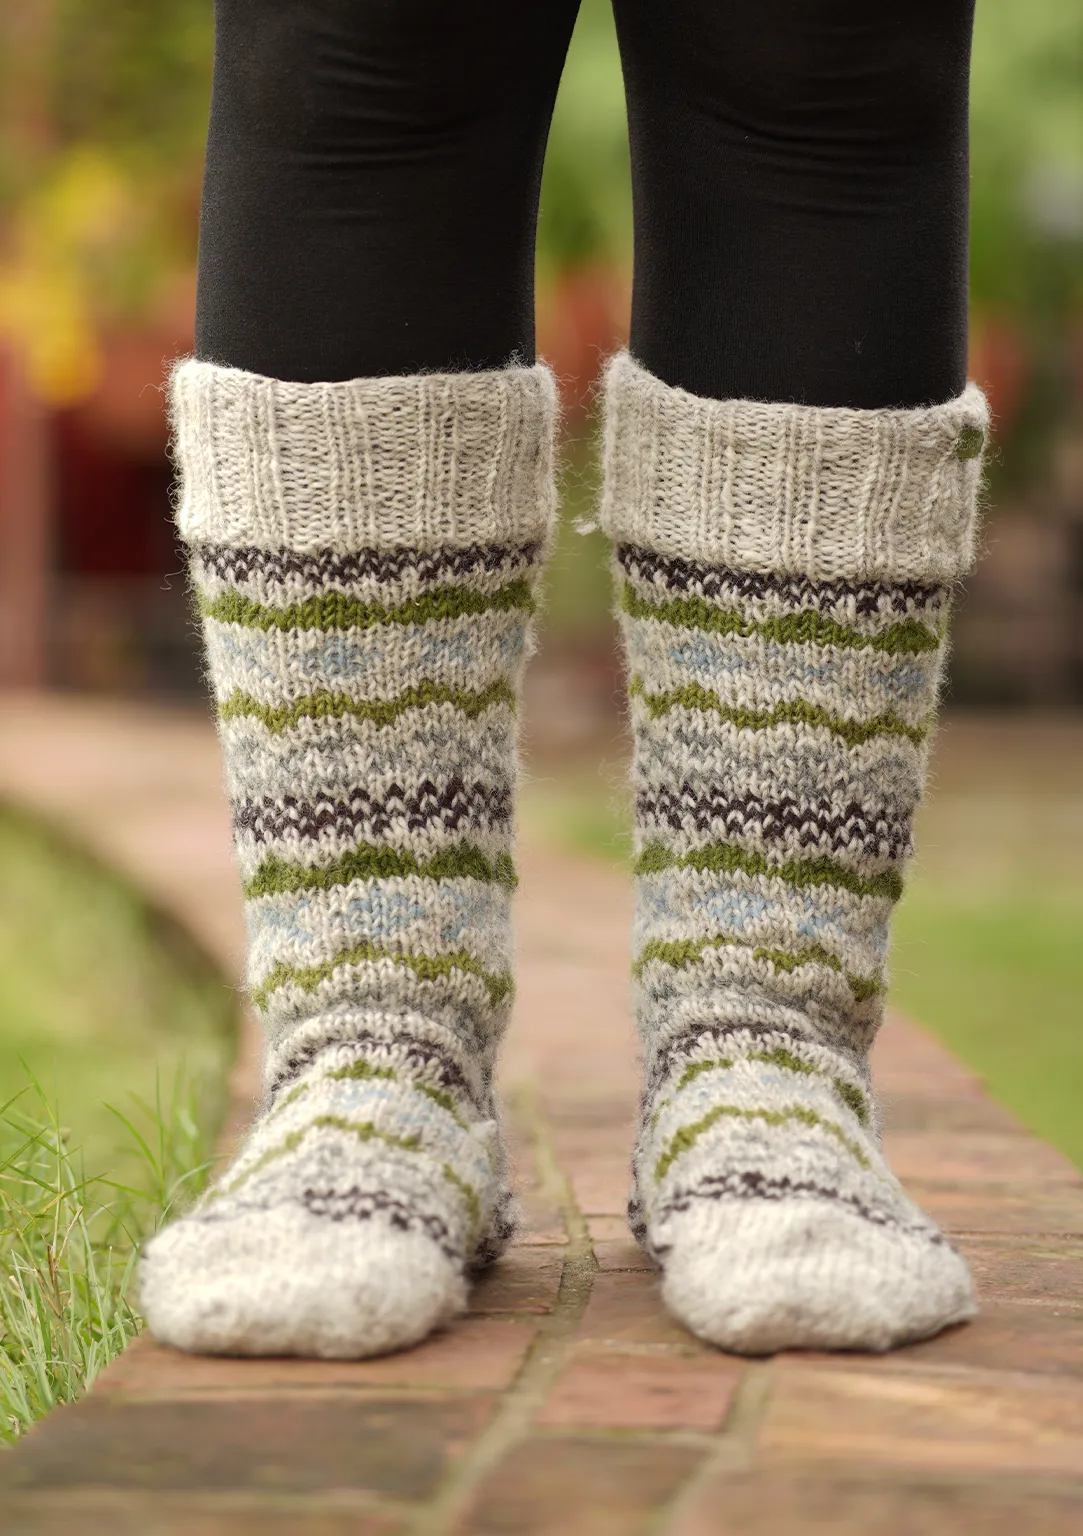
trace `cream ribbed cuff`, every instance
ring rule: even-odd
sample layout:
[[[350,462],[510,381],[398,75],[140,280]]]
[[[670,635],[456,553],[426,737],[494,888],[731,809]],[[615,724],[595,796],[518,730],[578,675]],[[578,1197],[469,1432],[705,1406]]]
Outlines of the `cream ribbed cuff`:
[[[610,537],[676,557],[762,572],[799,573],[820,580],[859,578],[953,582],[969,570],[975,551],[982,447],[988,428],[988,408],[982,392],[972,383],[953,401],[927,408],[866,410],[704,399],[663,383],[623,352],[611,360],[606,377],[605,489],[600,518]]]
[[[338,383],[291,383],[189,359],[178,364],[171,378],[171,398],[175,456],[185,471],[175,517],[185,540],[308,551],[465,546],[499,539],[521,544],[545,535],[553,514],[553,445],[557,394],[551,372],[542,365],[496,371],[359,379]]]

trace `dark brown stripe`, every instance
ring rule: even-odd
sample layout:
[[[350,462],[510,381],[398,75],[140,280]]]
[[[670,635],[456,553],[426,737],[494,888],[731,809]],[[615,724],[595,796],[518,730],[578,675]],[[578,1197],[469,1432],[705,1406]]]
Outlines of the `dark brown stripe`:
[[[511,791],[509,785],[491,785],[479,781],[469,784],[455,776],[442,785],[428,779],[408,791],[396,784],[379,798],[360,787],[352,791],[349,801],[328,799],[305,801],[293,796],[243,802],[235,808],[234,825],[237,833],[246,833],[259,843],[291,836],[314,840],[330,833],[342,838],[376,841],[403,827],[411,832],[442,830],[448,832],[508,830],[512,814]]]
[[[411,573],[422,587],[470,581],[471,577],[496,573],[507,574],[509,565],[519,568],[534,564],[540,554],[540,544],[533,542],[522,546],[482,545],[429,551],[368,549],[346,554],[329,551],[303,552],[205,544],[193,546],[192,556],[205,571],[233,584],[252,581],[281,582],[288,578],[299,578],[317,588],[348,587],[363,580],[392,583]]]
[[[640,790],[636,800],[637,818],[668,829],[736,838],[752,834],[765,844],[786,843],[808,848],[825,846],[870,858],[903,859],[911,853],[911,828],[908,820],[872,817],[865,806],[852,801],[840,811],[828,800],[807,804],[790,797],[766,800],[749,795],[734,798],[715,785],[698,791],[686,782],[677,789]]]
[[[268,1090],[269,1108],[279,1096],[283,1089],[291,1085],[324,1054],[347,1046],[359,1058],[369,1050],[378,1061],[385,1060],[404,1076],[412,1074],[419,1081],[457,1095],[480,1112],[485,1109],[477,1101],[473,1087],[457,1064],[433,1043],[400,1033],[392,1039],[383,1034],[362,1031],[352,1033],[340,1040],[321,1040],[298,1046],[281,1066]]]
[[[692,1185],[678,1188],[659,1205],[653,1214],[652,1225],[655,1229],[670,1216],[687,1212],[698,1202],[734,1200],[767,1201],[806,1200],[843,1206],[862,1219],[880,1227],[924,1240],[935,1246],[944,1244],[946,1239],[932,1224],[924,1221],[907,1221],[888,1210],[871,1206],[857,1196],[811,1182],[793,1179],[789,1176],[771,1177],[756,1170],[747,1169],[705,1176]],[[662,1259],[669,1250],[668,1245],[654,1245],[654,1252]]]
[[[817,582],[803,576],[741,571],[661,555],[634,545],[619,545],[616,552],[617,562],[631,581],[677,596],[696,596],[721,603],[775,597],[796,609],[823,609],[844,603],[860,617],[919,615],[927,608],[941,605],[946,599],[946,589],[911,581],[895,583]]]
[[[471,1262],[473,1268],[478,1269],[486,1268],[498,1259],[515,1236],[520,1226],[517,1203],[511,1192],[506,1189],[501,1192],[496,1203],[488,1230],[483,1233]]]
[[[827,1050],[822,1044],[771,1025],[745,1022],[717,1023],[691,1025],[687,1030],[669,1037],[662,1048],[649,1060],[642,1100],[643,1114],[647,1113],[659,1089],[676,1070],[685,1068],[698,1057],[730,1051],[739,1056],[743,1048],[760,1050],[768,1046],[787,1050],[800,1057],[804,1049]],[[841,1053],[835,1053],[838,1065],[834,1069],[830,1063],[808,1063],[829,1082],[832,1072],[847,1081],[853,1074],[853,1069]]]
[[[300,1202],[311,1215],[339,1224],[346,1222],[361,1223],[379,1219],[397,1232],[423,1231],[453,1263],[464,1263],[465,1255],[448,1224],[439,1214],[422,1210],[412,1201],[382,1188],[366,1188],[356,1185],[340,1190],[333,1187],[305,1188],[300,1197]]]

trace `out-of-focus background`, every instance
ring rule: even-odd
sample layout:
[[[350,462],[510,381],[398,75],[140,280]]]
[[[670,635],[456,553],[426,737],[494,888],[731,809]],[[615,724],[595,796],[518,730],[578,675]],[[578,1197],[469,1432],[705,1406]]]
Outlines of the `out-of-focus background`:
[[[918,867],[898,920],[894,999],[944,1037],[1026,1121],[1083,1164],[1083,885],[1083,35],[1078,8],[1058,0],[979,0],[973,79],[972,373],[989,393],[997,424],[988,480],[987,552],[958,609],[947,722],[938,745]],[[211,0],[19,0],[0,15],[0,686],[106,699],[119,694],[172,710],[205,710],[197,640],[169,514],[171,473],[159,385],[168,359],[191,348],[197,219],[212,47]],[[604,548],[576,530],[596,491],[590,397],[604,358],[623,338],[629,295],[631,219],[623,92],[607,0],[584,0],[552,130],[538,239],[539,347],[563,379],[570,427],[563,533],[558,543],[528,710],[527,829],[609,860],[626,857],[622,727]],[[145,919],[117,892],[103,897],[91,874],[19,822],[0,818],[0,1104],[16,1090],[21,1060],[50,1078],[90,1146],[105,1134],[95,1104],[110,1081],[149,1093],[163,1037],[197,1038],[215,1008],[155,957]]]
[[[168,517],[170,472],[159,393],[164,360],[191,347],[196,231],[212,46],[211,0],[19,0],[0,21],[0,442],[3,448],[1,665],[5,681],[191,698],[199,688],[197,653]],[[1068,708],[1083,702],[1083,36],[1077,8],[1054,0],[979,0],[973,76],[972,372],[989,392],[997,422],[996,452],[990,469],[989,555],[970,585],[956,629],[952,695],[959,706]],[[623,94],[609,8],[604,0],[585,0],[553,125],[539,234],[539,345],[564,380],[572,425],[586,431],[588,398],[604,355],[623,337],[629,288],[631,220]],[[551,608],[551,651],[574,658],[574,695],[588,711],[606,689],[611,641],[596,546],[558,569]],[[584,454],[573,449],[568,496],[581,510],[592,491]]]

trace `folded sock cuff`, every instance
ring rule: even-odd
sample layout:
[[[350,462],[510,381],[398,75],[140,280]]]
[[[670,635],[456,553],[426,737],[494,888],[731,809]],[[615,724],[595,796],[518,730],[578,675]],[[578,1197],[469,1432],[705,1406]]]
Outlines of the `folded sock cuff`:
[[[856,410],[740,400],[711,401],[667,385],[622,352],[611,361],[606,375],[605,489],[602,506],[602,524],[616,541],[642,545],[666,555],[752,571],[800,574],[819,580],[859,578],[950,583],[966,574],[976,548],[981,458],[990,420],[983,392],[971,382],[956,400],[917,409]]]
[[[553,443],[556,414],[556,383],[546,366],[480,372],[360,379],[328,383],[290,383],[188,358],[174,368],[170,389],[175,456],[183,471],[175,516],[185,540],[298,551],[462,547],[494,540],[517,544],[545,537],[554,511]]]

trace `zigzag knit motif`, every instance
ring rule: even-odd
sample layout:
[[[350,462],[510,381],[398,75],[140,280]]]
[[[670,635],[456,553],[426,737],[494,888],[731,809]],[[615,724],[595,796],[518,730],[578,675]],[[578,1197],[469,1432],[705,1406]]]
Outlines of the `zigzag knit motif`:
[[[976,391],[929,411],[864,413],[700,400],[666,386],[622,356],[608,374],[606,524],[612,535],[634,739],[637,902],[632,973],[646,1072],[631,1214],[634,1231],[663,1269],[667,1303],[693,1330],[725,1347],[756,1353],[790,1346],[886,1348],[970,1315],[974,1299],[963,1263],[934,1225],[911,1203],[883,1160],[866,1058],[883,1013],[890,914],[902,892],[945,652],[949,586],[970,557],[977,485],[973,433],[985,431],[984,404]]]
[[[188,362],[175,376],[174,399],[184,485],[179,520],[190,541],[192,584],[202,619],[246,907],[249,993],[267,1032],[266,1105],[235,1163],[193,1210],[148,1245],[141,1290],[150,1325],[163,1340],[195,1350],[359,1356],[412,1343],[463,1305],[467,1270],[496,1256],[514,1228],[492,1090],[493,1062],[513,996],[510,900],[516,881],[512,847],[518,700],[550,511],[553,386],[545,370],[301,387]],[[380,543],[379,511],[365,496],[385,494],[397,513]],[[358,496],[332,520],[325,497]],[[328,542],[310,543],[306,504]],[[412,523],[403,488],[419,497]]]

